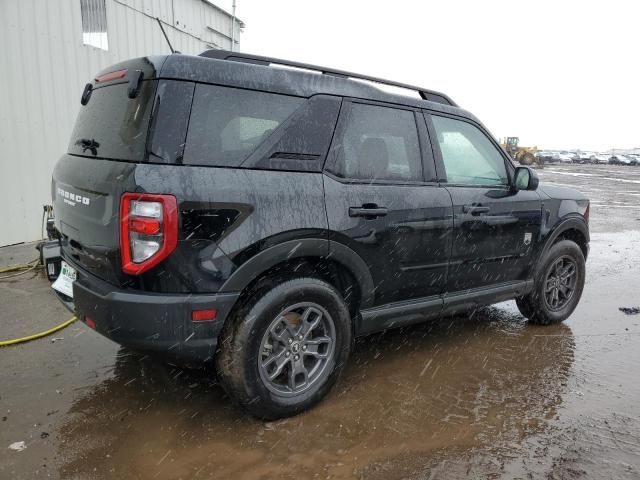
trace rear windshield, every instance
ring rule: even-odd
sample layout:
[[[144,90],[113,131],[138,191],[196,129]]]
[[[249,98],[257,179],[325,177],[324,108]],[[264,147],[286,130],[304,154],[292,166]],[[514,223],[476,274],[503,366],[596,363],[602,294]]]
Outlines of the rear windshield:
[[[87,105],[81,106],[71,138],[68,149],[69,153],[97,157],[130,161],[143,161],[145,152],[145,146],[156,81],[142,81],[140,92],[134,99],[130,99],[127,94],[128,83],[117,84],[94,89]]]
[[[184,156],[184,164],[222,166],[238,166],[285,120],[306,100],[302,98],[270,93],[210,85],[198,85],[195,91]]]

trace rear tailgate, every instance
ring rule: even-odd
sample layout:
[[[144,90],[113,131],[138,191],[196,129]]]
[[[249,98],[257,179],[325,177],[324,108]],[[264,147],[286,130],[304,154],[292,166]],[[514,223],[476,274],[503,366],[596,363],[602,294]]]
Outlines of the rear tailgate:
[[[137,184],[135,178],[136,164],[145,161],[147,138],[157,84],[156,73],[165,57],[134,59],[114,66],[98,74],[93,82],[85,88],[82,105],[70,140],[67,154],[59,160],[53,172],[52,191],[57,228],[61,234],[63,257],[110,283],[121,286],[127,281],[120,267],[119,236],[119,202],[123,192],[136,190]]]
[[[61,246],[64,257],[110,283],[121,286],[125,280],[120,267],[119,236],[119,199],[123,192],[135,190],[135,164],[105,160],[93,160],[89,162],[85,158],[65,155],[59,161],[54,171],[52,186],[57,229],[61,234]]]

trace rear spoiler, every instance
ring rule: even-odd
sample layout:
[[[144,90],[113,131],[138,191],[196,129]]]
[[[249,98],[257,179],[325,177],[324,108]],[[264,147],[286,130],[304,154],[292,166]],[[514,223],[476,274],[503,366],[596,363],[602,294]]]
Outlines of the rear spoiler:
[[[142,57],[125,61],[111,66],[104,69],[97,74],[92,82],[86,84],[81,97],[81,104],[86,105],[90,99],[93,89],[100,86],[122,83],[129,83],[128,90],[128,97],[132,99],[136,97],[139,92],[142,80],[146,80],[156,78],[167,56],[157,56],[155,57]]]

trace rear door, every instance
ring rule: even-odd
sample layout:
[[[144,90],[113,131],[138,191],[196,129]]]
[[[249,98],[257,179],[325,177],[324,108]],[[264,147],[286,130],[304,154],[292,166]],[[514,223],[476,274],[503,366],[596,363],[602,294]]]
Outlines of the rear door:
[[[445,279],[452,222],[452,208],[449,193],[435,182],[435,168],[430,148],[427,144],[424,122],[416,122],[418,113],[410,109],[368,102],[344,100],[325,170],[324,181],[330,239],[348,246],[360,256],[369,267],[375,286],[374,305],[441,294]]]
[[[454,212],[454,231],[451,258],[446,290],[452,292],[482,287],[495,284],[528,279],[533,252],[540,237],[541,217],[541,199],[536,191],[513,191],[510,187],[513,168],[497,146],[479,126],[460,118],[433,114],[426,116],[434,146],[439,178],[451,194]]]

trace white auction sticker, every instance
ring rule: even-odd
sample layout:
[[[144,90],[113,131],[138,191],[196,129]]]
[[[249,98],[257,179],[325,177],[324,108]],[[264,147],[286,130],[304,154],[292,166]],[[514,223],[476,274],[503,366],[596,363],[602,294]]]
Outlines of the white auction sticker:
[[[73,282],[76,280],[77,276],[75,269],[69,266],[66,262],[62,261],[61,264],[61,270],[60,274],[56,280],[52,285],[52,288],[65,295],[69,297],[73,298]]]

